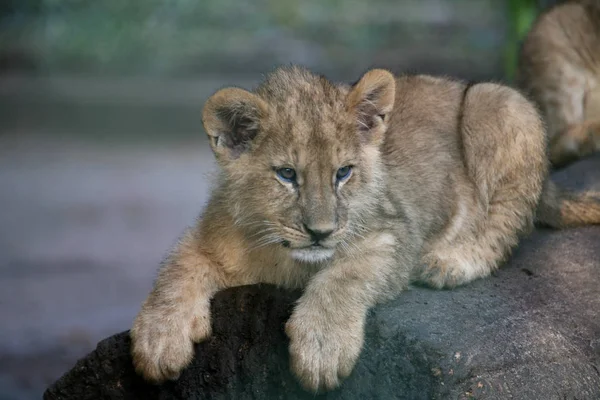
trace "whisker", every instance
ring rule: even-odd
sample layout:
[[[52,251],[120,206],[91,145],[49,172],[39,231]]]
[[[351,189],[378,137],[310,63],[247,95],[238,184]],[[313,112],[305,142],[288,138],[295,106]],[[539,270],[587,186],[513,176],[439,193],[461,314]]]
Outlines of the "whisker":
[[[367,238],[363,235],[354,230],[351,230],[350,233],[352,236],[356,236],[362,239],[363,239]]]
[[[258,239],[254,244],[254,245],[249,248],[248,251],[252,251],[259,248],[272,244],[276,243],[280,243],[283,239],[279,236],[271,233],[269,233],[264,236]]]
[[[274,227],[269,227],[262,229],[248,236],[249,240],[250,239],[254,237],[268,233],[276,232],[278,229]]]
[[[248,251],[250,252],[269,245],[277,243],[279,243],[282,241],[278,238],[267,241],[256,245],[249,248]]]

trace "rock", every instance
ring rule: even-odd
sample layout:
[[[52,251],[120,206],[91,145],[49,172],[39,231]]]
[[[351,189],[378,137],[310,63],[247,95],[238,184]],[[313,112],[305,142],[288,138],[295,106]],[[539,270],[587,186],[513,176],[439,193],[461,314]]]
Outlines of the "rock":
[[[99,342],[97,349],[84,358],[47,390],[44,396],[45,400],[92,399],[359,399],[600,399],[600,226],[558,231],[539,229],[521,243],[510,261],[492,276],[453,290],[439,291],[415,287],[388,303],[376,307],[368,317],[365,346],[355,369],[339,390],[317,396],[302,390],[288,369],[287,339],[282,328],[300,292],[291,292],[268,285],[256,285],[228,289],[218,294],[213,301],[214,337],[196,346],[196,356],[191,366],[183,372],[179,380],[158,386],[147,384],[134,373],[129,352],[130,341],[127,331]],[[600,188],[600,155],[583,161],[553,176],[557,181],[575,188]]]
[[[242,396],[246,393],[251,395],[257,390],[266,394],[276,392],[282,387],[299,390],[293,378],[287,371],[287,344],[283,327],[294,301],[301,293],[285,291],[269,285],[256,285],[229,289],[221,292],[214,298],[212,307],[214,335],[208,340],[196,345],[197,356],[190,367],[183,372],[179,380],[158,386],[145,383],[133,370],[131,357],[129,353],[130,343],[128,332],[123,332],[100,342],[95,350],[76,364],[74,368],[57,381],[44,395],[44,399],[151,399],[220,398],[236,393]]]

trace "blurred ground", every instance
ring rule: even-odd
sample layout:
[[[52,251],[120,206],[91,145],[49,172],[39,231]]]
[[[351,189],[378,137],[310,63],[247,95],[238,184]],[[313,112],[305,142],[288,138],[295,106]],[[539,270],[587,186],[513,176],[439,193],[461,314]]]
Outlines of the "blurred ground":
[[[46,384],[55,379],[78,357],[89,351],[98,340],[111,333],[128,328],[132,318],[148,290],[160,259],[184,227],[192,221],[206,198],[206,181],[201,174],[209,168],[211,161],[208,149],[196,142],[193,146],[171,146],[159,149],[99,148],[55,142],[17,143],[2,137],[0,156],[0,204],[0,275],[0,313],[4,322],[0,327],[0,374],[10,374],[26,387],[41,389],[38,384]]]
[[[121,147],[102,148],[37,140],[35,144],[3,136],[0,140],[0,196],[0,275],[0,313],[4,322],[0,327],[0,388],[3,380],[16,379],[15,385],[39,390],[66,370],[76,358],[91,350],[97,341],[108,334],[128,328],[132,318],[149,289],[160,259],[184,227],[193,221],[206,198],[207,188],[203,172],[209,169],[211,159],[208,149],[197,142],[185,146],[139,149]]]

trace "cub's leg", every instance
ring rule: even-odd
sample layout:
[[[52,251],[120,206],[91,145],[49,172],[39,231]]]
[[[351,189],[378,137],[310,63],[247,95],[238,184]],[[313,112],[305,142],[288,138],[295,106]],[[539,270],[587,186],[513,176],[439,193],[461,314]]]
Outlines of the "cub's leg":
[[[517,92],[509,88],[491,84],[478,84],[467,90],[463,104],[461,128],[466,179],[466,188],[457,187],[457,212],[454,218],[462,218],[468,221],[457,224],[456,220],[451,220],[446,231],[437,238],[423,256],[424,269],[420,273],[420,280],[436,288],[451,287],[488,275],[510,254],[511,248],[516,245],[520,234],[529,230],[533,225],[535,209],[541,194],[543,183],[547,173],[543,124],[533,105]]]
[[[600,150],[600,121],[586,121],[582,123],[571,125],[565,130],[556,135],[550,142],[549,154],[550,160],[555,167],[562,167],[580,158],[588,155]]]
[[[180,371],[192,360],[194,351],[193,343],[203,340],[211,334],[210,307],[210,299],[219,289],[224,287],[224,282],[220,272],[205,255],[200,252],[198,239],[194,231],[191,230],[185,233],[162,267],[153,289],[135,320],[131,332],[133,361],[137,371],[148,380],[157,382],[178,378]]]
[[[415,246],[401,241],[411,239],[407,231],[396,237],[389,233],[377,233],[365,238],[362,243],[357,243],[356,253],[338,258],[312,278],[286,325],[286,332],[290,339],[290,352],[291,368],[305,388],[312,391],[336,388],[341,380],[350,374],[359,356],[363,345],[365,320],[369,309],[378,302],[391,298],[408,285],[409,270],[417,259]]]

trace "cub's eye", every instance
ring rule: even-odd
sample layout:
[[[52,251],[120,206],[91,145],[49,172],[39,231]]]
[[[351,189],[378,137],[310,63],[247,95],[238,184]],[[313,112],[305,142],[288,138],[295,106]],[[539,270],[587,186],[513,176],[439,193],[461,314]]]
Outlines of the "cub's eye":
[[[337,181],[343,181],[349,178],[350,175],[352,171],[352,166],[346,166],[339,168],[336,173],[336,177]]]
[[[276,173],[281,180],[288,182],[295,182],[296,180],[296,172],[294,169],[290,168],[280,168],[276,170]]]

